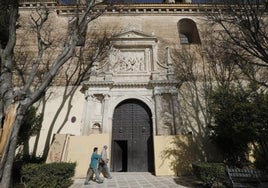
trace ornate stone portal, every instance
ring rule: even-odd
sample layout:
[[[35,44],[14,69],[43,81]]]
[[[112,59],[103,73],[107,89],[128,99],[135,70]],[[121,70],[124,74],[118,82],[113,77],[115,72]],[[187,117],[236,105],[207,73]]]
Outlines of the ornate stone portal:
[[[157,55],[157,38],[153,36],[133,30],[114,36],[111,41],[113,46],[107,61],[100,63],[94,63],[91,71],[89,80],[83,83],[83,91],[85,91],[85,97],[86,101],[84,110],[83,127],[81,131],[82,135],[87,135],[97,133],[112,133],[112,122],[114,110],[119,103],[127,99],[134,99],[139,100],[146,104],[152,112],[153,135],[171,135],[180,133],[179,111],[178,94],[177,89],[180,83],[174,79],[173,66],[169,57],[169,51],[167,47],[167,60],[165,65],[159,63]]]

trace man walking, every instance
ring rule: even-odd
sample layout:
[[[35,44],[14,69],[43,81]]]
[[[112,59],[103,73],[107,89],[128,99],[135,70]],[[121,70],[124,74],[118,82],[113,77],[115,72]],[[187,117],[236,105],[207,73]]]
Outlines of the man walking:
[[[99,177],[98,164],[99,160],[101,157],[98,153],[98,148],[96,147],[94,147],[93,152],[91,158],[91,160],[87,176],[85,180],[85,185],[89,184],[90,177],[94,174],[95,174],[96,182],[99,183],[103,183],[103,180]]]
[[[108,146],[106,145],[105,144],[101,152],[101,157],[98,170],[99,170],[99,174],[100,173],[104,170],[105,174],[105,177],[109,179],[112,179],[109,169],[107,163],[108,165],[109,159],[107,157],[107,150]]]

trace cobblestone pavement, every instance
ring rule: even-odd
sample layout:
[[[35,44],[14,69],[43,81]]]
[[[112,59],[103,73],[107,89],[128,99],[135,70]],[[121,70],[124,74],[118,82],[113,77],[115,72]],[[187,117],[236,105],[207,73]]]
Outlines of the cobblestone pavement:
[[[103,183],[99,184],[91,180],[89,185],[84,185],[84,183],[85,179],[75,179],[73,185],[69,188],[187,188],[192,186],[186,186],[184,182],[182,186],[181,183],[178,179],[177,177],[169,176],[155,176],[147,172],[111,172],[111,174],[113,178],[111,179],[105,179]]]

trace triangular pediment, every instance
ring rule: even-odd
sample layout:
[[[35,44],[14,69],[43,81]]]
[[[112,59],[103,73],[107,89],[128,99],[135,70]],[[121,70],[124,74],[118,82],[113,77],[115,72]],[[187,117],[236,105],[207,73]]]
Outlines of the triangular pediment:
[[[112,39],[115,40],[125,40],[123,39],[127,40],[132,39],[132,40],[139,39],[147,39],[156,40],[156,37],[148,34],[146,34],[140,31],[132,30],[130,31],[124,32],[114,36]]]

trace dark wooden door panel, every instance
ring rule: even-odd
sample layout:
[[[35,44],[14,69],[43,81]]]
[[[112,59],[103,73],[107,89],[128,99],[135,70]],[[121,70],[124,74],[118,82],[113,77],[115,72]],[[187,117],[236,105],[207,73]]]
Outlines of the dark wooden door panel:
[[[128,144],[127,140],[114,140],[113,143],[113,162],[112,167],[113,165],[113,171],[119,172],[123,172],[127,171],[127,167],[128,149],[127,143]]]
[[[127,100],[116,107],[113,118],[112,137],[113,142],[118,141],[126,142],[124,151],[120,151],[115,144],[114,148],[112,148],[115,153],[117,149],[121,156],[124,155],[125,159],[121,159],[121,161],[125,160],[125,168],[122,163],[121,166],[115,163],[120,163],[119,159],[114,159],[119,155],[117,154],[112,155],[114,166],[114,170],[117,171],[120,169],[125,169],[130,172],[140,172],[149,171],[149,169],[154,169],[151,167],[153,159],[153,146],[151,136],[152,138],[152,132],[151,113],[149,109],[145,104],[140,101],[136,100]]]
[[[114,158],[113,165],[113,171],[122,171],[123,168],[122,163],[123,150],[121,149],[124,149],[120,147],[120,143],[118,141],[114,141],[113,146],[113,160]]]

